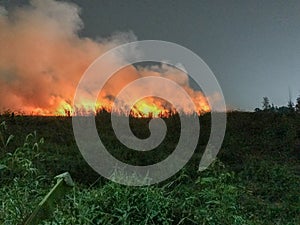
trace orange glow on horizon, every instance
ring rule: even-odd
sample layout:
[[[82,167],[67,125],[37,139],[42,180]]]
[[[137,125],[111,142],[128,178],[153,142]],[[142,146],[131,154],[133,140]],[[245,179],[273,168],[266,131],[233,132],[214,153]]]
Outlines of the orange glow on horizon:
[[[136,102],[134,106],[130,110],[130,116],[138,118],[156,118],[160,117],[165,118],[169,117],[177,112],[175,108],[169,107],[164,107],[165,101],[157,98],[149,97]],[[35,111],[35,115],[58,116],[62,116],[85,115],[95,115],[99,112],[104,111],[111,113],[112,111],[112,103],[100,104],[102,103],[97,102],[96,106],[93,106],[93,104],[83,103],[81,108],[74,110],[70,103],[62,102],[54,114],[37,109]],[[187,110],[182,112],[188,115],[194,113],[199,115],[210,111],[209,105],[205,104],[196,112],[191,112]],[[114,113],[122,114],[125,115],[125,110],[121,109],[114,109]]]

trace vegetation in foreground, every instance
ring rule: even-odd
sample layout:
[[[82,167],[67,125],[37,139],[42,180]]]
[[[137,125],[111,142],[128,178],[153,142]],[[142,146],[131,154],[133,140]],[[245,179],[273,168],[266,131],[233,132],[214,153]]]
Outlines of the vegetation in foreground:
[[[197,172],[198,164],[209,135],[209,114],[200,117],[201,136],[194,156],[181,172],[161,184],[143,187],[128,187],[110,182],[96,174],[83,160],[73,137],[70,117],[31,117],[21,116],[9,117],[4,115],[0,117],[0,224],[19,224],[34,208],[54,184],[53,176],[69,170],[76,184],[72,191],[53,207],[54,214],[41,224],[300,224],[300,178],[299,153],[294,147],[297,131],[300,126],[300,115],[296,113],[285,114],[270,112],[261,112],[251,113],[233,112],[228,114],[228,123],[225,139],[217,160],[205,172]],[[128,150],[117,141],[108,122],[109,116],[105,113],[98,116],[96,120],[101,138],[114,156],[126,162],[137,165],[153,163],[166,157],[172,150],[178,141],[180,125],[176,117],[165,119],[168,127],[168,132],[164,142],[153,151],[141,155]],[[142,138],[150,134],[146,126],[149,120],[131,119],[132,131]]]

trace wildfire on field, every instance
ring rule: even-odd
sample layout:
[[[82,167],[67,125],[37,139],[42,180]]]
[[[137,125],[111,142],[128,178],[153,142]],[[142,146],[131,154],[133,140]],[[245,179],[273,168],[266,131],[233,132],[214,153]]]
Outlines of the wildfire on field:
[[[132,99],[136,101],[130,110],[130,116],[141,118],[152,117],[150,118],[163,117],[168,117],[179,112],[186,114],[191,114],[195,113],[199,115],[210,111],[207,99],[202,93],[201,91],[193,90],[189,85],[188,75],[176,68],[165,65],[161,65],[161,70],[149,68],[138,69],[131,65],[120,70],[109,79],[100,92],[96,103],[90,101],[88,97],[85,99],[83,98],[79,105],[73,106],[71,101],[76,90],[75,84],[71,82],[62,84],[60,90],[59,88],[60,95],[59,97],[51,95],[47,96],[44,96],[44,101],[42,105],[36,104],[30,101],[22,109],[23,114],[46,116],[62,116],[85,115],[94,115],[102,111],[117,113],[124,116],[128,110],[128,106],[126,104],[126,99],[124,99],[124,105],[117,109],[113,108],[114,101],[119,92],[127,85],[134,80],[145,77],[154,76],[164,77],[175,81],[191,98],[195,105],[196,111],[191,110],[190,105],[185,104],[183,99],[180,108],[175,108],[166,100],[153,96],[151,96],[141,99],[136,98],[143,92],[145,88],[156,88],[154,87],[149,87],[146,83],[133,90],[130,90]],[[167,86],[165,89],[161,91],[162,93],[170,91]],[[79,70],[78,74],[83,72]],[[176,96],[176,93],[171,93]]]
[[[185,90],[194,102],[197,115],[210,110],[207,99],[200,90],[196,90],[190,87],[188,75],[181,70],[167,64],[155,65],[140,68],[130,65],[120,70],[109,79],[99,94],[96,104],[91,102],[88,98],[82,100],[79,106],[74,107],[72,103],[77,86],[82,76],[91,63],[110,49],[125,43],[137,40],[136,36],[131,32],[118,33],[107,38],[96,40],[86,37],[81,37],[79,34],[83,26],[83,22],[80,17],[78,8],[70,4],[63,4],[58,1],[37,1],[30,1],[30,6],[8,11],[0,7],[0,100],[0,112],[8,109],[12,111],[30,115],[54,116],[58,115],[65,116],[94,114],[99,111],[104,110],[111,112],[114,100],[123,87],[137,79],[150,76],[161,77],[172,80]],[[131,111],[131,115],[137,117],[166,117],[180,111],[188,114],[193,113],[189,105],[182,101],[182,106],[176,109],[165,100],[153,97],[147,97],[136,102]],[[146,89],[153,88],[144,84],[132,91],[132,100]],[[126,110],[121,107],[117,112],[121,114]],[[170,92],[167,87],[162,92]],[[101,70],[98,75],[101,76]]]
[[[89,93],[87,93],[87,97],[82,99],[76,107],[72,107],[71,102],[63,101],[56,110],[56,114],[65,116],[76,115],[90,115],[103,111],[115,113],[122,115],[128,115],[126,112],[130,111],[129,115],[134,117],[142,118],[149,117],[153,118],[160,117],[168,117],[179,112],[186,114],[200,114],[211,111],[210,110],[207,99],[200,90],[195,90],[190,87],[188,75],[180,69],[163,64],[159,66],[148,68],[137,68],[131,65],[123,68],[110,77],[98,95],[98,98],[96,104],[89,100]],[[138,98],[144,93],[145,89],[151,90],[156,88],[153,84],[147,83],[143,83],[130,90],[130,95],[120,100],[121,104],[114,105],[117,96],[123,88],[132,82],[140,78],[149,77],[149,76],[164,77],[176,82],[190,97],[194,103],[196,111],[191,108],[191,105],[187,104],[184,99],[181,100],[179,95],[166,85],[164,89],[160,91],[162,94],[167,93],[176,96],[180,103],[180,107],[176,108],[166,99],[155,97],[155,94],[149,96],[141,99]],[[129,109],[127,103],[133,100],[134,104]]]

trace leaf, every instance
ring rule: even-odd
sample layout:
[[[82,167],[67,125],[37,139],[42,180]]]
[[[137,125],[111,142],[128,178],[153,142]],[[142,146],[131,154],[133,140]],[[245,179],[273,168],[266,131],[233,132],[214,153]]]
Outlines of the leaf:
[[[216,200],[210,200],[212,201],[207,201],[206,204],[214,204],[219,205],[222,203],[220,201]]]
[[[1,121],[0,127],[3,127],[5,131],[6,129],[6,124],[4,120],[2,123]]]
[[[10,135],[7,140],[5,146],[6,148],[10,142],[14,137],[14,135]]]
[[[41,138],[39,142],[40,144],[44,144],[44,138]]]
[[[7,166],[2,164],[0,164],[0,170],[3,170],[7,168]]]

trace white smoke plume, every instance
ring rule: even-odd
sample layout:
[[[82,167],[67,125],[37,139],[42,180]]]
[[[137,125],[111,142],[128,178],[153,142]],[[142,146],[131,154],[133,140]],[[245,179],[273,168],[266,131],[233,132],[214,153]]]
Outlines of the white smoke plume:
[[[122,43],[132,41],[136,39],[133,33],[119,33],[109,38],[99,41],[95,41],[89,38],[82,38],[78,36],[78,32],[83,28],[83,23],[79,15],[80,9],[74,4],[49,0],[31,0],[29,6],[15,9],[11,12],[7,12],[2,6],[0,10],[0,109],[22,110],[27,113],[36,113],[40,112],[45,114],[53,112],[63,100],[68,101],[72,100],[75,88],[80,78],[85,70],[93,60],[109,49]]]

